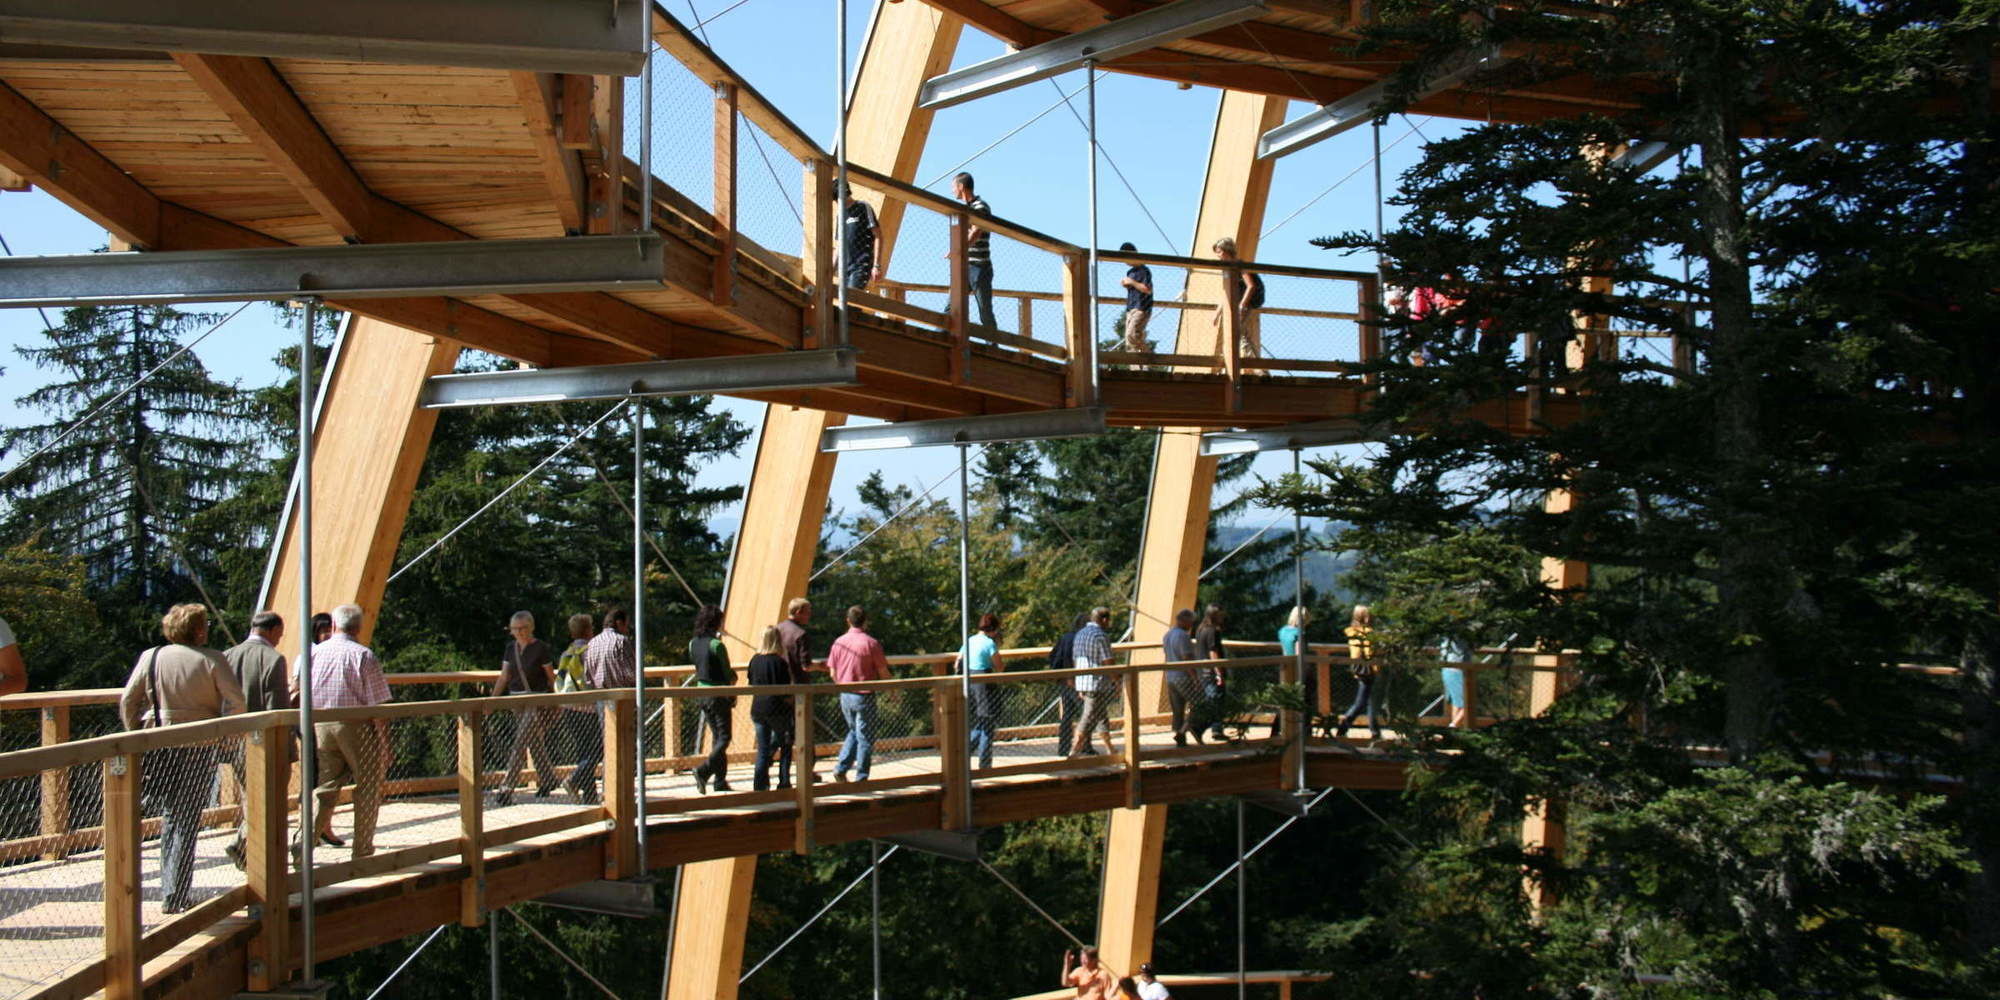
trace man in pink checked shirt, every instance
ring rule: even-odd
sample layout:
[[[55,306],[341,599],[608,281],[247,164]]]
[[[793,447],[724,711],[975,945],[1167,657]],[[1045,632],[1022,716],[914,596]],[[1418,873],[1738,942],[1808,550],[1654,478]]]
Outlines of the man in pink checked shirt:
[[[387,758],[388,724],[380,719],[315,722],[318,807],[316,833],[320,842],[336,848],[345,844],[332,832],[332,814],[342,785],[354,782],[352,854],[357,859],[371,855]],[[372,651],[354,638],[360,631],[364,613],[358,605],[344,604],[333,610],[334,633],[311,650],[312,699],[315,710],[378,705],[392,700],[380,664]]]
[[[848,631],[833,642],[827,657],[827,666],[834,682],[844,684],[889,679],[885,652],[879,642],[866,632],[867,612],[858,604],[847,611]],[[850,765],[855,769],[855,780],[868,780],[872,758],[873,731],[876,723],[875,693],[871,691],[841,691],[840,705],[848,730],[836,763],[835,782],[845,782]]]

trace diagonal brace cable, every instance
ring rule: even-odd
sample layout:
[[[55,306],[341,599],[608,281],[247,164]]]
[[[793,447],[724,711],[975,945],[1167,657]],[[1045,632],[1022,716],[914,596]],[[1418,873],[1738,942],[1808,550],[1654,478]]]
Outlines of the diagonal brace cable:
[[[501,911],[508,914],[551,952],[561,959],[612,1000],[622,1000],[617,994],[556,945],[533,925],[510,908]]]
[[[807,930],[815,924],[843,899],[870,877],[880,863],[901,849],[901,845],[891,845],[889,849],[814,914],[804,922],[783,941],[739,978],[739,986],[775,958]]]
[[[392,573],[384,583],[391,582],[441,547],[444,543],[496,505],[513,491],[541,471],[583,437],[628,405],[622,401],[614,405],[582,431],[569,439],[469,516],[436,540],[429,546]]]
[[[1085,943],[1038,904],[1022,890],[984,859],[980,858],[978,862],[1002,884],[1009,889],[1036,913],[1059,931],[1079,948],[1089,947]]]
[[[445,924],[436,928],[367,996],[366,1000],[376,1000],[400,975],[445,929]]]
[[[1164,917],[1157,921],[1156,927],[1162,927],[1186,909],[1207,892],[1237,870],[1240,862],[1232,861],[1229,865]],[[1290,816],[1244,855],[1242,860],[1247,861],[1302,817]],[[1329,788],[1321,791],[1306,805],[1306,813],[1316,806],[1334,790]]]
[[[818,579],[822,575],[833,568],[894,521],[914,508],[948,480],[955,477],[957,473],[955,469],[934,482],[902,507],[868,532],[851,546],[834,556],[827,564],[809,576],[808,583]],[[982,445],[978,452],[983,455],[986,448]]]

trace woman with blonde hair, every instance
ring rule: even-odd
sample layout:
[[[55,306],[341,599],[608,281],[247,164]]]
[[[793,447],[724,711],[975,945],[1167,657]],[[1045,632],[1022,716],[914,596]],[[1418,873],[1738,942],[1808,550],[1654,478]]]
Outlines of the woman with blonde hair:
[[[1288,615],[1287,624],[1279,629],[1278,638],[1282,655],[1288,657],[1301,656],[1300,682],[1303,689],[1305,707],[1303,716],[1308,734],[1311,730],[1311,722],[1317,710],[1317,671],[1303,660],[1310,650],[1303,643],[1303,630],[1311,621],[1310,611],[1302,606],[1294,606]],[[1271,736],[1279,736],[1281,711],[1273,716]]]
[[[795,730],[794,702],[792,695],[757,695],[752,699],[751,712],[756,752],[753,775],[753,790],[763,791],[770,788],[770,767],[774,759],[778,766],[777,789],[789,789]],[[767,626],[761,631],[756,652],[747,664],[748,684],[753,685],[786,685],[794,683],[793,671],[783,654],[783,634],[777,626]]]
[[[1335,734],[1335,739],[1344,739],[1346,731],[1366,708],[1372,740],[1381,740],[1381,701],[1380,666],[1375,657],[1372,634],[1374,630],[1371,609],[1366,605],[1355,605],[1349,624],[1344,631],[1348,644],[1350,669],[1358,684],[1355,699],[1339,722]]]
[[[121,718],[127,729],[155,728],[210,719],[245,710],[245,699],[239,680],[218,651],[207,647],[209,620],[204,604],[176,604],[163,616],[161,627],[166,643],[139,655],[119,700]],[[217,748],[211,744],[167,747],[147,753],[141,766],[151,812],[162,816],[160,882],[163,911],[173,915],[191,907],[193,864],[201,816],[217,777]]]
[[[1257,273],[1231,266],[1224,273],[1224,300],[1216,312],[1211,324],[1220,331],[1224,310],[1228,310],[1234,318],[1234,327],[1242,347],[1241,356],[1254,358],[1262,355],[1257,311],[1265,304],[1265,284]],[[1238,262],[1237,242],[1226,236],[1215,241],[1212,248],[1218,259],[1227,264]]]

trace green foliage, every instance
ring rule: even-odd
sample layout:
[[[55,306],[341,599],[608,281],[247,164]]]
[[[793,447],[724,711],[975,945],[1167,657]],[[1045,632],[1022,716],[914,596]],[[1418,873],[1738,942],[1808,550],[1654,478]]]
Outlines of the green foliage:
[[[90,594],[81,558],[54,553],[31,540],[12,544],[0,553],[0,614],[14,631],[34,689],[56,689],[122,683],[128,666],[123,651],[107,633]]]

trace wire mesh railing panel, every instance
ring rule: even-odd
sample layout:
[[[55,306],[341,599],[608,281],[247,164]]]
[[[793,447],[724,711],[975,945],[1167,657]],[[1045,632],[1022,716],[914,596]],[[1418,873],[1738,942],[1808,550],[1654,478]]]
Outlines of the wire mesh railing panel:
[[[948,254],[951,244],[951,218],[926,207],[904,203],[901,220],[894,235],[889,264],[883,275],[890,283],[914,287],[902,292],[903,300],[909,304],[940,313],[947,311],[951,267]]]
[[[488,711],[481,720],[481,787],[486,796],[485,825],[495,827],[531,820],[556,808],[587,804],[595,793],[595,783],[576,778],[578,769],[586,767],[594,775],[596,761],[589,758],[601,749],[601,732],[591,731],[598,723],[596,712],[577,712],[558,706],[543,705],[515,710]]]
[[[992,299],[993,328],[1002,332],[1028,336],[1040,342],[1061,346],[1065,343],[1066,332],[1060,307],[1050,322],[1036,324],[1024,331],[1021,323],[1020,298],[1003,294],[1010,291],[1054,295],[1060,297],[1064,290],[1063,275],[1065,266],[1061,257],[1035,246],[997,234],[991,234],[987,241],[992,268],[989,287],[999,292]],[[969,291],[969,317],[977,322],[984,322],[976,290]],[[975,277],[968,273],[968,284],[975,282]]]
[[[1312,369],[1287,369],[1283,362],[1356,363],[1360,360],[1359,285],[1355,282],[1289,275],[1263,275],[1265,302],[1245,322],[1246,346],[1244,356],[1247,364],[1255,356],[1272,371],[1287,374],[1330,374]],[[1254,334],[1256,349],[1254,355],[1247,342]]]
[[[901,687],[841,698],[843,719],[850,727],[857,722],[865,725],[873,747],[871,777],[888,777],[884,769],[898,775],[938,771],[937,721],[934,709],[934,687]]]
[[[5,855],[0,855],[0,945],[9,959],[0,974],[0,997],[24,996],[79,966],[102,958],[105,874],[101,830],[89,829],[45,839],[36,834],[42,823],[45,781],[60,776],[73,790],[88,786],[101,790],[92,801],[101,801],[103,762],[92,761],[57,771],[0,780],[0,827],[6,831]]]
[[[1144,270],[1132,275],[1137,265],[1107,261],[1100,264],[1100,297],[1116,297],[1118,302],[1100,305],[1100,314],[1108,317],[1100,322],[1100,342],[1117,341],[1113,351],[1133,353],[1178,353],[1184,345],[1197,354],[1213,353],[1204,348],[1214,343],[1214,335],[1206,329],[1213,315],[1212,303],[1200,303],[1190,308],[1187,298],[1188,269],[1165,265],[1144,265]],[[1120,283],[1128,278],[1151,290],[1152,304],[1134,303],[1144,308],[1127,308],[1127,289]],[[1190,325],[1184,335],[1183,324],[1203,324],[1199,329]]]
[[[705,210],[713,207],[714,175],[715,89],[655,44],[651,63],[653,76],[652,171],[657,180],[665,183]],[[645,137],[642,80],[635,77],[625,81],[624,151],[637,165]]]
[[[804,234],[802,195],[804,164],[755,124],[737,114],[737,229],[741,234],[766,249],[790,257],[799,257],[803,250]]]
[[[1084,709],[1083,698],[1070,678],[1061,677],[1042,680],[973,681],[968,717],[975,753],[974,768],[998,766],[1065,757],[1076,747],[1076,734]],[[984,742],[984,733],[990,732],[990,757]]]
[[[244,875],[233,859],[240,856],[245,739],[237,735],[218,742],[160,748],[144,754],[141,761],[140,802],[142,822],[142,928],[149,931],[171,917],[243,883]]]

